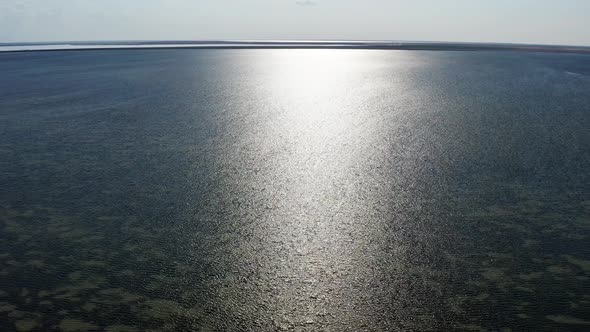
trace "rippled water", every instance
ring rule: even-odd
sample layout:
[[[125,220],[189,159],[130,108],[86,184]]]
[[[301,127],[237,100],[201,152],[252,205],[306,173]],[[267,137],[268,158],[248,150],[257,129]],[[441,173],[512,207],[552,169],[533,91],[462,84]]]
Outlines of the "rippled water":
[[[0,330],[99,330],[116,331],[155,330],[252,331],[516,330],[586,330],[590,319],[590,55],[493,52],[364,51],[356,50],[114,50],[101,51],[0,54]]]

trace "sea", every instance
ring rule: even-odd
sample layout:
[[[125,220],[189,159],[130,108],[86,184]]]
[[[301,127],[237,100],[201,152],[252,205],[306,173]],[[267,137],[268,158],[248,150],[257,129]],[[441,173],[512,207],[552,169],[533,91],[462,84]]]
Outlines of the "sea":
[[[590,54],[511,51],[444,51],[333,49],[115,49],[0,53],[0,331],[568,331],[588,331],[590,323]]]

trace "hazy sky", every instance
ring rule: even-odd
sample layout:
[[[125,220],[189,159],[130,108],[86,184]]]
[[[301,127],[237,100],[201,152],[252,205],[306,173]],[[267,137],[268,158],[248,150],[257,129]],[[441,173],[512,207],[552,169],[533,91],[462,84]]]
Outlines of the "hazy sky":
[[[579,45],[590,45],[590,0],[311,0],[0,0],[0,42],[25,41],[98,40],[211,39],[334,39],[512,42]]]

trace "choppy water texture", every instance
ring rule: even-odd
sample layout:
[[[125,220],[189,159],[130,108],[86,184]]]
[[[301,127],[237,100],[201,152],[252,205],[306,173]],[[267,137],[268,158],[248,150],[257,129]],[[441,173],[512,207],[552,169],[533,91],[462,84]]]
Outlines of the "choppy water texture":
[[[451,52],[328,50],[116,50],[102,51],[0,54],[0,330],[215,331],[372,331],[485,330],[580,331],[590,329],[590,55],[504,52]]]

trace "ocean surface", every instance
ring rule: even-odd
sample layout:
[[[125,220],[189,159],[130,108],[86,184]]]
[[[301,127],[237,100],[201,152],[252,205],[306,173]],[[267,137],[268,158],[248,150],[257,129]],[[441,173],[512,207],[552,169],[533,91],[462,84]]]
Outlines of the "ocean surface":
[[[511,52],[384,51],[368,50],[101,50],[0,53],[0,331],[198,331],[485,331],[582,331],[590,329],[590,55]]]

